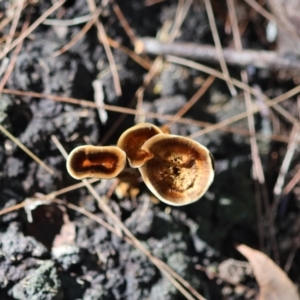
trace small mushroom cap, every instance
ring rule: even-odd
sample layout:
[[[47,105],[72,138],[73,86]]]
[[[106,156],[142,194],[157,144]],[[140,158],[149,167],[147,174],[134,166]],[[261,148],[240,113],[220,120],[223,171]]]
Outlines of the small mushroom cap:
[[[71,151],[68,157],[67,162],[67,169],[69,173],[73,178],[78,179],[82,179],[92,177],[98,178],[109,179],[116,177],[124,168],[126,164],[126,155],[124,151],[119,148],[115,146],[95,146],[87,145],[78,147]]]
[[[211,154],[208,149],[195,141],[185,137],[173,135],[158,134],[145,142],[142,148],[154,155],[152,159],[146,162],[143,166],[139,168],[143,179],[146,185],[157,198],[170,205],[176,206],[180,206],[192,203],[198,200],[205,193],[212,182],[214,177],[214,168]]]
[[[120,137],[118,141],[117,146],[124,150],[126,152],[129,163],[132,168],[137,168],[143,165],[145,161],[150,159],[154,156],[144,149],[140,149],[146,141],[150,138],[163,132],[156,126],[152,124],[148,123],[142,123],[134,126],[125,131]]]

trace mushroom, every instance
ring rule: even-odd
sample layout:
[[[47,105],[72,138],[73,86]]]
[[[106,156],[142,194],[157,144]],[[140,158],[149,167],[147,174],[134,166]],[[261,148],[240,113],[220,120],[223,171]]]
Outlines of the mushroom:
[[[153,158],[144,163],[139,169],[145,183],[154,195],[163,202],[175,206],[180,206],[192,203],[198,200],[205,193],[212,182],[214,177],[214,163],[210,151],[205,147],[195,141],[188,138],[175,135],[158,134],[147,140],[142,147],[143,150],[153,154]]]
[[[80,146],[71,151],[68,157],[67,162],[67,169],[69,173],[73,178],[78,179],[82,179],[90,177],[94,177],[98,178],[109,179],[116,177],[124,168],[126,164],[126,155],[124,151],[119,148],[115,146],[97,146],[88,145],[84,146]]]
[[[124,132],[120,137],[118,141],[117,146],[126,152],[129,163],[132,168],[137,168],[143,165],[145,162],[153,157],[153,155],[144,149],[140,149],[146,141],[150,138],[158,134],[163,133],[158,127],[152,124],[148,123],[141,123],[130,128]]]

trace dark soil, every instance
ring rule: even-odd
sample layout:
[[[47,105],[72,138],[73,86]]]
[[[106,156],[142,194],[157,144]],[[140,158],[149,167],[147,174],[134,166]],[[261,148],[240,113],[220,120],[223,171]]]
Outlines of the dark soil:
[[[96,299],[165,299],[184,299],[176,289],[141,252],[94,221],[76,212],[52,204],[39,206],[32,213],[33,222],[29,224],[26,212],[22,209],[0,216],[0,299]],[[204,197],[194,204],[171,209],[162,203],[155,202],[148,189],[140,182],[137,198],[124,194],[120,199],[114,192],[108,201],[109,205],[124,223],[153,254],[164,261],[184,278],[207,299],[253,299],[244,289],[240,294],[235,287],[208,275],[196,266],[201,265],[210,270],[217,270],[220,263],[229,258],[245,260],[235,249],[236,243],[244,243],[254,248],[260,248],[257,225],[255,184],[252,175],[252,164],[249,138],[221,131],[215,131],[196,140],[211,149],[216,161],[216,174],[214,182]],[[17,204],[38,193],[47,194],[76,183],[66,171],[65,160],[52,141],[50,136],[55,135],[69,153],[76,146],[87,144],[97,145],[120,116],[116,113],[108,112],[107,124],[101,124],[97,110],[76,105],[25,96],[16,96],[3,93],[0,97],[0,123],[56,172],[52,176],[6,137],[0,133],[0,209]],[[147,72],[119,49],[112,49],[118,69],[123,94],[120,98],[116,94],[104,47],[98,42],[96,28],[91,28],[84,38],[63,55],[54,58],[51,54],[66,44],[85,24],[63,28],[66,32],[52,26],[40,25],[24,43],[6,87],[10,89],[65,96],[94,101],[92,83],[97,77],[101,79],[105,95],[105,103],[125,107],[129,105]],[[174,115],[199,88],[198,82],[208,77],[204,73],[170,64],[166,64],[146,90],[144,97],[144,110]],[[155,36],[166,20],[174,20],[178,1],[169,0],[148,7],[140,0],[116,1],[138,37]],[[242,92],[235,98],[231,97],[226,84],[217,79],[199,102],[189,110],[185,117],[215,123],[246,110]],[[299,185],[280,203],[276,224],[276,234],[282,267],[289,256],[299,229],[298,222],[300,208]],[[208,44],[213,42],[204,6],[195,0],[182,26],[178,40]],[[267,181],[269,200],[273,201],[273,189],[287,147],[285,143],[264,140],[259,142],[259,148]],[[259,70],[249,67],[250,86],[256,85],[272,99],[295,86],[291,78],[278,80],[278,74],[267,70]],[[266,21],[258,15],[250,16],[246,13],[249,23],[243,36],[244,47],[256,49],[273,49],[274,45],[267,42],[265,36]],[[279,115],[268,110],[267,116],[256,115],[256,128],[261,134],[271,129],[274,134],[287,135],[292,126]],[[130,41],[109,4],[101,17],[108,36],[131,48]],[[81,206],[105,220],[106,216],[100,211],[94,199],[85,188],[59,196],[62,200]],[[90,13],[85,0],[70,1],[48,18],[71,19]],[[18,30],[29,15],[32,23],[51,5],[52,1],[41,1],[27,6],[22,15]],[[74,242],[54,247],[53,242],[66,222],[65,213],[76,232]],[[224,33],[227,11],[215,5],[215,11],[219,33],[224,47],[232,42],[232,35]],[[120,134],[134,123],[134,116],[127,116],[105,144],[115,144]],[[171,128],[171,133],[186,136],[197,131],[201,127],[176,123]],[[295,283],[300,283],[300,257],[297,251],[289,275]],[[291,99],[283,105],[294,117],[298,117],[296,99]],[[107,195],[112,181],[94,185],[99,195]],[[299,148],[295,153],[286,183],[294,176],[299,156]],[[264,250],[273,255],[267,224]],[[257,288],[254,278],[247,275],[241,282],[251,288]],[[10,1],[2,1],[0,7],[2,13],[10,6]],[[247,130],[247,120],[232,125]],[[230,68],[231,76],[239,78],[239,69]],[[165,124],[163,120],[145,119],[159,126]],[[0,36],[6,36],[10,27],[6,27]],[[247,7],[240,4],[240,8],[247,11]]]

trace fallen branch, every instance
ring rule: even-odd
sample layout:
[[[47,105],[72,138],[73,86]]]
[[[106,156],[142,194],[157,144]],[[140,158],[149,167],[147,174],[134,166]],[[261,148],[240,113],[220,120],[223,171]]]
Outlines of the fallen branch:
[[[141,38],[135,42],[135,51],[139,54],[145,53],[155,55],[174,55],[186,58],[203,61],[211,63],[219,63],[218,53],[215,46],[207,45],[202,45],[191,43],[178,42],[168,43],[164,43],[154,38]],[[241,52],[234,49],[227,48],[223,48],[223,52],[224,58],[227,64],[243,68],[249,66],[253,66],[260,69],[265,68],[275,70],[279,70],[300,71],[300,59],[293,57],[284,57],[273,51],[251,50],[243,49]]]

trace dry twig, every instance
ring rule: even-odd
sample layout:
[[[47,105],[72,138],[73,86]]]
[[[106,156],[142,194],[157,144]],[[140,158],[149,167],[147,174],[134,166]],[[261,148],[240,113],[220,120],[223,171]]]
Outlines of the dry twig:
[[[0,131],[4,134],[11,140],[20,148],[29,156],[38,163],[42,167],[46,170],[52,175],[54,175],[54,171],[49,167],[42,161],[31,151],[23,144],[9,132],[0,124]]]
[[[252,66],[261,69],[279,70],[284,70],[295,73],[295,75],[298,75],[300,70],[300,61],[295,58],[281,56],[276,52],[272,51],[256,50],[244,49],[240,51],[230,48],[223,48],[222,52],[225,60],[228,65],[237,66],[241,68]],[[155,55],[173,55],[205,62],[214,63],[218,63],[219,61],[218,54],[216,48],[210,45],[201,45],[199,44],[182,42],[178,41],[170,43],[159,41],[158,39],[145,37],[147,38],[139,38],[135,44],[135,51],[139,54],[145,53]]]
[[[0,59],[2,59],[13,49],[30,34],[34,30],[50,15],[56,10],[64,4],[66,0],[60,0],[54,4],[39,17],[32,25],[28,27],[28,29],[24,31],[21,35],[12,42],[9,48],[4,51],[3,50],[0,54]]]
[[[102,8],[98,9],[93,13],[92,17],[78,33],[72,38],[70,42],[69,42],[60,49],[56,51],[52,54],[54,58],[62,54],[67,51],[77,43],[83,37],[96,21],[101,13],[102,9],[100,9]]]
[[[64,102],[82,106],[85,107],[95,108],[96,109],[103,108],[110,111],[122,113],[122,114],[137,115],[138,113],[136,109],[127,108],[104,104],[105,105],[100,106],[90,101],[61,96],[42,94],[34,92],[23,91],[15,90],[3,89],[2,93],[24,96],[39,98],[43,98],[50,99],[54,101]],[[168,121],[174,122],[176,120],[177,123],[196,125],[207,128],[216,125],[208,122],[193,120],[186,118],[177,118],[176,116],[156,113],[151,112],[147,112],[147,117],[152,118],[162,119]],[[224,125],[216,129],[228,132],[230,132],[246,136],[250,136],[249,131],[226,126]],[[276,135],[271,135],[257,134],[257,138],[262,139],[269,139],[281,142],[288,143],[289,139],[290,138],[282,136]],[[294,90],[292,93],[288,93],[289,96],[287,98],[283,97],[279,102],[286,100],[289,97],[294,95]],[[230,123],[236,122],[232,119],[229,119],[233,122],[227,121]],[[259,111],[257,109],[254,113]]]
[[[122,45],[118,42],[108,37],[108,41],[110,46],[114,48],[118,49],[125,53],[127,55],[137,63],[145,69],[149,71],[152,65],[152,64],[150,61],[150,60],[143,58],[133,51],[126,47]]]
[[[116,93],[117,96],[121,96],[122,94],[121,86],[119,77],[116,64],[114,59],[113,54],[109,45],[108,39],[103,25],[101,21],[100,20],[96,20],[95,24],[98,32],[98,38],[101,43],[102,43],[107,56],[107,57],[111,70],[114,84]],[[96,11],[96,5],[94,0],[87,0],[87,3],[89,7],[90,12],[93,13]]]
[[[4,47],[3,52],[5,52],[10,48],[13,37],[16,31],[17,25],[18,25],[21,14],[23,8],[24,2],[24,0],[20,0],[19,2],[18,0],[17,8],[15,12],[11,27]]]
[[[214,82],[215,78],[214,76],[210,75],[196,92],[186,104],[174,115],[175,119],[171,122],[168,123],[163,126],[165,126],[169,127],[180,119],[194,104],[198,101],[200,97],[202,97],[212,84]]]
[[[266,18],[266,19],[275,23],[287,33],[289,34],[296,39],[299,39],[299,37],[295,31],[290,28],[287,28],[284,23],[272,14],[263,8],[260,4],[253,0],[244,0],[244,1],[260,14]]]
[[[300,167],[299,169],[292,179],[289,182],[285,187],[283,190],[283,194],[285,195],[289,194],[296,185],[300,180]]]
[[[223,73],[230,92],[231,92],[232,96],[236,96],[237,92],[232,82],[225,60],[223,55],[222,48],[218,33],[214,16],[212,6],[210,0],[204,0],[205,5],[209,21],[209,22],[213,37],[216,48],[218,58]]]
[[[23,41],[21,41],[14,50],[13,54],[7,67],[6,66],[6,71],[4,75],[1,80],[0,85],[0,94],[1,92],[8,80],[14,68],[15,64],[17,60],[18,55],[21,50],[23,43]],[[29,24],[29,17],[24,23],[22,28],[22,32],[23,32],[28,28]],[[3,62],[4,64],[4,59]],[[0,75],[1,77],[1,72]]]
[[[290,136],[290,142],[288,145],[286,153],[282,163],[276,183],[273,191],[276,198],[281,196],[279,195],[281,195],[285,179],[287,173],[292,159],[295,152],[297,146],[297,142],[299,138],[299,130],[298,128],[294,126]]]
[[[244,96],[245,100],[246,108],[249,113],[247,117],[249,130],[250,134],[251,134],[250,139],[251,153],[253,165],[253,175],[254,179],[258,181],[259,188],[261,193],[256,199],[257,207],[257,212],[258,228],[260,244],[261,249],[263,249],[264,233],[262,223],[262,211],[261,198],[264,198],[265,207],[268,216],[270,213],[270,207],[267,190],[265,183],[265,178],[257,144],[256,139],[256,134],[254,116],[250,112],[252,111],[253,107],[251,99],[251,95],[248,91],[244,91]],[[243,48],[242,45],[237,19],[233,0],[227,0],[227,4],[229,13],[230,20],[232,25],[232,30],[235,47],[237,51],[241,52]],[[248,85],[248,76],[246,71],[242,69],[241,74],[242,82]],[[278,254],[278,250],[276,246],[276,241],[273,237],[274,252]]]
[[[136,38],[135,34],[133,30],[128,23],[119,6],[117,3],[113,2],[112,7],[115,13],[124,29],[127,35],[131,41],[132,45],[133,43],[134,45]]]

